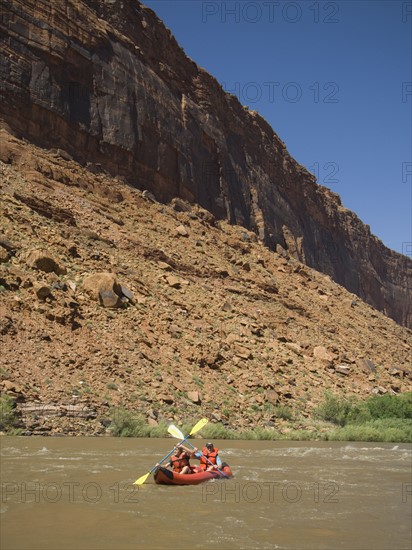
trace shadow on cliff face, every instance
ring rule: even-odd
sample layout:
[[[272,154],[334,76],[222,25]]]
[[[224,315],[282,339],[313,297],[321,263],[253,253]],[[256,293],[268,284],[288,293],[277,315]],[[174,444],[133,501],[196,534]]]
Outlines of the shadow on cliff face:
[[[62,88],[62,101],[68,112],[68,117],[71,123],[77,123],[82,124],[87,128],[89,128],[91,122],[90,109],[90,93],[88,87],[79,82],[73,81],[69,81]]]

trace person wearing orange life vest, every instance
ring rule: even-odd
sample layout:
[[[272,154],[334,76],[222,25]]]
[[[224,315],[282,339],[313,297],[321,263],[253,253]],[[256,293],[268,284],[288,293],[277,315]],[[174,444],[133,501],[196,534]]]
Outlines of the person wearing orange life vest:
[[[195,456],[200,459],[200,467],[204,470],[211,470],[218,469],[222,468],[222,463],[220,458],[218,454],[218,449],[214,447],[213,443],[209,442],[202,448],[202,453],[195,452]]]
[[[182,445],[178,445],[175,449],[174,453],[172,456],[168,465],[173,469],[173,472],[183,474],[191,474],[192,472],[190,463],[190,459],[194,457],[195,451],[192,451]]]

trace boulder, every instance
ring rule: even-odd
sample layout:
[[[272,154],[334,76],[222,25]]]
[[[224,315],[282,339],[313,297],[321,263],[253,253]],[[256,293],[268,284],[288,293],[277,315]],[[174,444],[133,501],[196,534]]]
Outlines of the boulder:
[[[351,370],[350,366],[346,365],[337,365],[339,366],[335,366],[335,372],[346,375],[349,375]]]
[[[158,400],[170,405],[174,403],[174,399],[173,396],[166,394],[160,393],[157,397]]]
[[[178,212],[191,212],[192,208],[192,206],[186,201],[178,197],[176,197],[172,199],[171,204],[174,210]]]
[[[272,389],[267,389],[265,392],[264,396],[265,402],[275,405],[279,402],[280,398],[279,394],[274,390]]]
[[[0,235],[0,247],[4,249],[13,255],[17,250],[21,247],[17,245],[8,240],[6,237]]]
[[[211,351],[199,359],[199,367],[202,368],[207,367],[214,370],[218,370],[220,365],[220,364],[224,358],[221,354],[220,351],[215,351],[211,350]]]
[[[189,399],[195,404],[201,404],[201,399],[200,395],[198,391],[194,390],[195,391],[189,391],[187,394]]]
[[[99,301],[102,306],[109,308],[113,308],[118,306],[120,298],[119,297],[114,291],[110,290],[109,291],[101,290],[99,293]]]
[[[121,285],[119,285],[114,274],[107,272],[103,272],[90,275],[83,281],[83,289],[95,300],[105,307],[117,307],[119,304],[122,296]]]
[[[189,234],[185,226],[183,225],[178,225],[180,226],[176,227],[176,232],[179,236],[188,237],[189,235]]]
[[[119,287],[121,294],[131,303],[135,302],[134,301],[134,297],[133,293],[126,285],[122,284],[120,284]]]
[[[369,373],[374,373],[376,370],[376,368],[372,361],[368,360],[370,359],[364,359],[362,358],[357,360],[357,364],[360,369],[364,372]]]
[[[181,286],[181,282],[179,278],[175,276],[168,276],[166,279],[166,280],[169,285],[170,286],[174,288],[180,288]]]
[[[0,318],[0,335],[12,334],[16,334],[16,330],[17,331],[12,318],[8,316],[3,316],[1,317]]]
[[[22,393],[22,388],[17,384],[9,380],[3,380],[2,384],[5,391],[11,391],[17,393]]]
[[[379,395],[383,395],[389,392],[388,391],[386,388],[385,388],[381,386],[376,386],[378,387],[374,387],[371,391],[372,394]]]
[[[337,358],[335,354],[327,349],[326,347],[322,346],[316,346],[313,351],[313,356],[314,358],[328,363],[331,362]]]
[[[299,355],[303,354],[302,353],[302,349],[300,345],[296,343],[292,342],[288,342],[285,344],[287,348]]]
[[[230,302],[226,301],[221,306],[222,311],[229,312],[231,312],[233,308]]]

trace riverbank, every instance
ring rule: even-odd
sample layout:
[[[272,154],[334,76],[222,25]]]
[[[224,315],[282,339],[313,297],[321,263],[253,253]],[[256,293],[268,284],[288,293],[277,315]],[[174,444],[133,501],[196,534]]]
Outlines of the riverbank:
[[[298,412],[288,407],[277,407],[275,420],[268,421],[266,426],[258,426],[246,429],[238,428],[235,423],[209,422],[202,430],[201,437],[208,439],[247,440],[335,441],[405,442],[412,443],[412,392],[399,395],[373,396],[364,401],[354,399],[346,400],[327,392],[324,400],[314,411],[310,417],[304,417]],[[89,436],[142,437],[160,438],[168,436],[167,427],[172,422],[179,423],[173,416],[160,418],[152,423],[146,421],[145,416],[126,409],[119,408],[111,409],[106,417],[89,419],[66,416],[59,418],[59,426],[53,429],[42,429],[41,424],[37,429],[31,430],[24,425],[12,400],[5,395],[0,399],[1,407],[0,432],[11,435]],[[181,423],[183,433],[189,433],[192,425],[186,421]]]
[[[278,409],[276,421],[265,427],[258,427],[244,430],[226,426],[221,423],[209,423],[202,430],[202,436],[207,439],[256,440],[331,441],[354,441],[397,442],[408,443],[412,442],[412,391],[399,396],[373,396],[366,401],[341,399],[330,393],[326,393],[325,400],[315,410],[311,418],[295,417],[293,410],[283,407]],[[111,427],[113,435],[129,437],[161,437],[167,434],[167,423],[151,428],[139,417],[124,410],[122,414],[117,414]],[[190,423],[183,426],[183,433],[189,433],[191,428]]]

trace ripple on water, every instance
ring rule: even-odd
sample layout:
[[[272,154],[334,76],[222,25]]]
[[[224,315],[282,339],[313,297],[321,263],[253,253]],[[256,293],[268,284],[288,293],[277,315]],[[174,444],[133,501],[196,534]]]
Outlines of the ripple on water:
[[[0,456],[12,456],[18,454],[20,455],[22,450],[15,447],[2,447],[1,450]]]
[[[391,447],[383,447],[379,446],[369,447],[358,447],[350,445],[346,445],[342,450],[344,454],[341,457],[342,460],[349,460],[365,462],[382,462],[381,452],[387,454],[388,459],[392,453],[394,459],[401,462],[410,461],[412,456],[412,449],[403,448],[398,445]]]
[[[15,459],[21,459],[33,457],[38,456],[45,456],[52,453],[47,447],[42,447],[41,449],[33,450],[28,450],[27,448],[3,447],[1,450],[0,456],[5,457],[3,458],[12,457]]]

